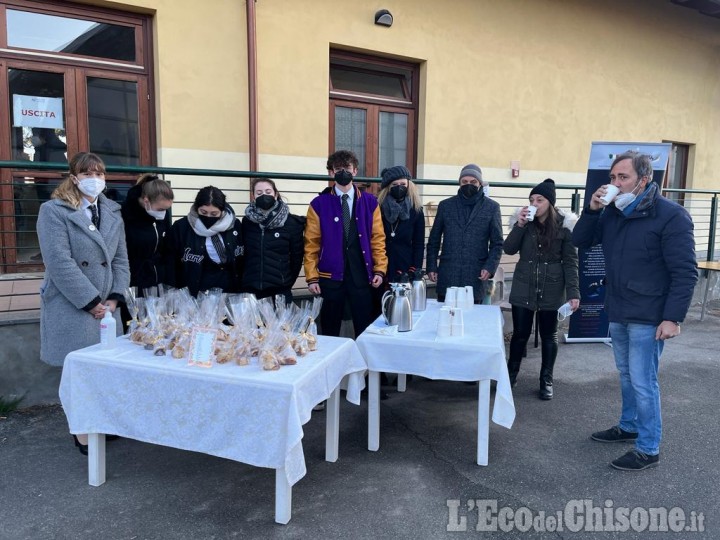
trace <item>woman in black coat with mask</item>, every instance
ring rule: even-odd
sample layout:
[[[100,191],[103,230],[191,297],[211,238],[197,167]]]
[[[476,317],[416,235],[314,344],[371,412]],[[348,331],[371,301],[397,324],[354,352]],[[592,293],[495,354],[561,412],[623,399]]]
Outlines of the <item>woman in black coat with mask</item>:
[[[303,263],[305,218],[290,214],[288,205],[283,201],[273,179],[255,179],[251,184],[252,201],[247,207],[241,224],[245,247],[245,261],[241,291],[252,293],[258,298],[272,297],[278,294],[284,295],[287,303],[292,301],[291,290],[297,279]]]
[[[165,283],[165,268],[163,259],[165,238],[171,226],[171,215],[170,210],[174,197],[173,191],[168,183],[154,174],[142,174],[135,185],[129,190],[121,210],[124,223],[131,277],[129,285],[138,287],[138,292],[141,297],[143,289]]]
[[[386,238],[386,250],[388,258],[388,265],[387,278],[389,282],[398,281],[403,274],[413,277],[416,271],[422,268],[424,251],[425,227],[425,220],[420,197],[416,186],[411,180],[411,173],[405,166],[394,166],[383,170],[381,174],[382,178],[381,189],[378,195],[378,202],[381,208],[382,219]]]
[[[168,254],[166,260],[166,279],[168,284],[178,288],[187,286],[194,297],[198,292],[216,288],[231,293],[239,291],[244,246],[240,223],[221,190],[213,186],[206,186],[199,191],[188,215],[174,223],[170,230],[167,243]]]

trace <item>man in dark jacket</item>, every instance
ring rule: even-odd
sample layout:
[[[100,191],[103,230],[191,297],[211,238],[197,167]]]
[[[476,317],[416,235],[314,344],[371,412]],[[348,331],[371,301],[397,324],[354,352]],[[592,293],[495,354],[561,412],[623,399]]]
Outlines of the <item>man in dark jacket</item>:
[[[602,243],[606,269],[606,287],[605,308],[609,321],[615,359],[620,375],[622,408],[619,424],[607,430],[593,433],[591,439],[601,442],[635,442],[635,449],[610,463],[619,470],[641,470],[658,465],[662,429],[659,386],[657,376],[660,357],[665,340],[680,335],[680,327],[689,307],[697,277],[692,219],[684,208],[660,195],[658,185],[652,181],[652,166],[650,157],[636,152],[626,152],[616,157],[610,169],[610,183],[620,189],[617,197],[604,210],[601,198],[608,192],[608,186],[601,186],[592,196],[573,232],[572,239],[576,247],[587,248]]]
[[[482,303],[487,292],[488,282],[497,269],[502,254],[503,240],[500,208],[498,203],[485,196],[481,188],[482,178],[482,171],[477,165],[469,164],[462,169],[459,179],[460,187],[457,195],[440,202],[427,243],[427,271],[431,281],[437,282],[437,296],[439,301],[444,301],[447,287],[473,285],[475,303]]]

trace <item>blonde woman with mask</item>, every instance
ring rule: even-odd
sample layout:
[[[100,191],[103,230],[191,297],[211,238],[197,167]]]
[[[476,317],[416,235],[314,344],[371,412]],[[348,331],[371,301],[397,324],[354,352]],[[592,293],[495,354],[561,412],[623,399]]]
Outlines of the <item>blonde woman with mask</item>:
[[[41,205],[37,225],[37,231],[45,269],[44,280],[40,290],[41,306],[41,360],[53,366],[62,366],[66,355],[71,352],[100,342],[100,321],[109,309],[117,321],[118,333],[121,327],[117,305],[129,284],[130,276],[123,224],[120,213],[120,206],[103,195],[105,187],[105,165],[97,155],[90,153],[79,153],[72,158],[69,165],[70,175],[53,193],[51,200]],[[87,435],[74,436],[76,446],[87,455]]]

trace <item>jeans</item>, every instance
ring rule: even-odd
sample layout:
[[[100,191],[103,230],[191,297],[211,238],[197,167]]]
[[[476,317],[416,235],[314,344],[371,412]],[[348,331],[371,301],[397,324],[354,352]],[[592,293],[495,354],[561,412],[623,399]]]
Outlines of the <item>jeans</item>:
[[[658,455],[661,438],[662,426],[660,398],[660,391],[657,377],[659,365],[659,358],[663,349],[664,341],[654,339],[657,327],[652,325],[629,323],[611,323],[609,325],[616,365],[620,373],[622,400],[622,409],[619,427],[625,431],[637,433],[636,449],[649,455]]]

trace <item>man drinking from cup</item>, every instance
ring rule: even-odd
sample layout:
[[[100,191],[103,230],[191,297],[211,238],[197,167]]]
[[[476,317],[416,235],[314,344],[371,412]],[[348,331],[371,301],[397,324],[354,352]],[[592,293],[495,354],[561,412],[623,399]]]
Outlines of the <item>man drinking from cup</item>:
[[[630,471],[641,470],[658,465],[662,426],[658,377],[659,360],[665,340],[680,335],[680,325],[688,311],[697,277],[692,219],[683,207],[663,197],[657,184],[652,181],[653,170],[650,156],[631,151],[616,156],[610,168],[610,182],[619,192],[605,207],[602,200],[611,191],[607,185],[595,191],[573,231],[572,240],[577,247],[588,248],[601,243],[606,267],[606,285],[605,308],[610,325],[614,357],[620,376],[622,403],[620,419],[617,425],[590,435],[593,440],[607,443],[634,442],[636,448],[610,463],[613,468]]]

